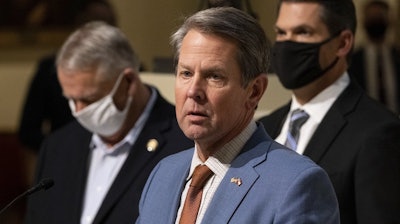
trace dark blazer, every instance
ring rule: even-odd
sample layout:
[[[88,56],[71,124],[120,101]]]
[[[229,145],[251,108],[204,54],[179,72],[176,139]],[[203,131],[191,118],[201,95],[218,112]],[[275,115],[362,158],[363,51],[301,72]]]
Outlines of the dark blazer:
[[[81,126],[76,120],[52,134],[42,145],[37,172],[37,180],[44,178],[53,178],[55,183],[51,189],[37,193],[31,196],[28,202],[28,206],[26,223],[33,224],[67,224],[80,223],[86,179],[88,174],[89,163],[88,159],[90,150],[89,145],[91,141],[92,134]],[[174,106],[169,103],[158,94],[157,99],[153,109],[143,129],[115,180],[111,186],[95,218],[93,223],[105,223],[114,224],[133,223],[138,215],[138,205],[141,193],[148,176],[157,163],[166,156],[194,146],[194,143],[185,137],[177,124]],[[160,145],[154,152],[147,151],[147,144],[150,139],[156,139]]]
[[[365,48],[358,48],[354,53],[352,57],[352,61],[349,68],[349,74],[360,84],[363,89],[367,89],[366,88],[367,83],[365,73],[366,75],[365,54]],[[398,101],[399,100],[400,101],[400,53],[395,47],[391,47],[390,50],[390,54],[392,59],[393,67],[394,65],[395,81],[395,87]],[[399,108],[397,108],[397,112],[400,112],[400,108]],[[400,102],[398,103],[399,107],[400,107]]]
[[[382,106],[367,96],[358,85],[351,81],[349,85],[332,106],[323,119],[306,147],[304,154],[310,158],[327,171],[335,189],[338,199],[342,224],[371,223],[400,223],[400,120]],[[275,139],[279,134],[290,107],[290,103],[260,119],[268,133]]]
[[[281,223],[334,224],[339,223],[339,216],[337,200],[334,191],[327,175],[323,170],[309,159],[296,153],[273,141],[265,132],[260,124],[258,128],[244,146],[241,152],[232,162],[229,169],[224,177],[215,193],[203,218],[202,223],[207,224],[250,224]],[[166,158],[159,163],[150,176],[144,189],[140,203],[140,214],[136,224],[174,224],[179,206],[182,192],[185,185],[194,151],[193,148]],[[232,177],[241,178],[241,185],[236,184],[231,181]]]

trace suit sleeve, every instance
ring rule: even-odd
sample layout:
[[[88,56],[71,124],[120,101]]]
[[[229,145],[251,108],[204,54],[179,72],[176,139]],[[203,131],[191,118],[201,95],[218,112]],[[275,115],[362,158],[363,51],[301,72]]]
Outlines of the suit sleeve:
[[[400,128],[398,124],[388,124],[383,128],[375,129],[375,133],[369,133],[359,154],[358,155],[354,173],[355,178],[354,183],[355,198],[357,206],[356,210],[358,223],[400,223],[400,133]]]
[[[274,223],[291,224],[291,223],[295,224],[316,224],[320,223],[329,224],[340,223],[339,218],[339,214],[338,203],[331,183],[326,173],[320,167],[313,166],[300,173],[293,181],[291,185],[288,189],[287,193],[277,211]]]

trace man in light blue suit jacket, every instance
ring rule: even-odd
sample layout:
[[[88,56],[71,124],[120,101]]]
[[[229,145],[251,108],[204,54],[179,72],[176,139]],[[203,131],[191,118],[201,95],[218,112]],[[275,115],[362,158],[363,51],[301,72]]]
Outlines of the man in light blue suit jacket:
[[[236,159],[232,162],[229,170],[222,181],[209,206],[203,219],[202,223],[247,223],[251,224],[262,223],[339,223],[338,208],[333,190],[326,174],[316,165],[305,157],[299,156],[293,151],[287,149],[275,142],[263,130],[260,124],[257,130],[246,144]],[[181,195],[189,171],[191,159],[193,155],[194,149],[190,149],[166,158],[157,165],[150,176],[143,192],[140,207],[140,213],[138,223],[175,223]],[[242,182],[240,186],[231,182],[231,177],[240,177]]]
[[[332,186],[326,173],[311,160],[292,151],[272,140],[261,125],[252,120],[258,103],[265,91],[268,82],[266,74],[268,69],[269,55],[269,44],[264,32],[255,19],[239,10],[232,8],[215,8],[201,11],[187,19],[183,25],[172,37],[172,43],[176,51],[176,82],[175,87],[176,113],[178,122],[185,135],[195,141],[195,147],[163,159],[152,172],[142,193],[139,208],[139,216],[136,223],[140,224],[189,223],[183,221],[186,217],[186,194],[191,191],[192,176],[197,165],[206,165],[213,173],[204,186],[199,211],[193,211],[195,219],[194,223],[218,224],[229,223],[253,224],[262,223],[339,223],[339,216],[337,200]]]

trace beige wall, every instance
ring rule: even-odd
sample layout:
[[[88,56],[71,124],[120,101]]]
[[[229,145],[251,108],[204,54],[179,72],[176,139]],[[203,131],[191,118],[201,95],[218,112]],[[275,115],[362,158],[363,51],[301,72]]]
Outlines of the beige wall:
[[[169,44],[169,36],[178,26],[182,22],[182,18],[198,10],[199,0],[160,0],[138,1],[128,0],[109,0],[115,5],[119,20],[119,26],[128,36],[147,69],[152,70],[152,59],[157,56],[162,56],[167,57],[173,55]],[[6,32],[0,32],[0,131],[15,131],[18,123],[21,108],[26,90],[37,61],[41,56],[53,51],[60,45],[65,36],[66,32],[45,33],[41,32],[35,37],[39,40],[40,44],[30,43],[29,35],[22,36],[18,33]],[[272,40],[274,37],[273,26],[276,13],[276,4],[277,0],[250,0],[254,11],[258,14],[260,23],[264,28],[268,37]],[[286,92],[281,94],[274,93],[281,90],[279,83],[274,80],[270,85],[269,90],[262,100],[261,111],[267,110],[276,107],[279,103],[287,100],[288,96]],[[397,0],[389,0],[395,9],[400,7]],[[363,38],[363,32],[357,32],[357,42],[361,42]],[[355,0],[357,8],[366,0]],[[27,43],[21,43],[21,39],[27,40]],[[166,94],[172,96],[170,90]],[[399,18],[398,13],[394,16]],[[154,82],[160,81],[155,78]],[[146,80],[150,82],[153,80]]]
[[[169,36],[181,23],[183,18],[197,11],[200,0],[160,0],[140,1],[110,0],[116,7],[119,19],[119,25],[131,40],[133,45],[139,54],[146,68],[151,70],[153,57],[158,56],[168,57],[172,55],[172,51],[169,45]],[[260,22],[270,37],[272,36],[272,26],[275,13],[275,0],[250,0],[254,9],[260,17]]]
[[[155,56],[163,56],[168,57],[172,55],[169,45],[169,36],[180,21],[179,19],[184,15],[186,15],[195,11],[197,7],[196,1],[180,0],[167,0],[134,1],[118,0],[111,0],[114,4],[118,13],[119,19],[119,25],[121,28],[128,36],[132,42],[132,44],[139,54],[146,68],[151,70],[152,58]]]
[[[40,57],[56,50],[63,40],[68,32],[63,32],[47,33],[41,32],[33,36],[27,35],[22,35],[19,33],[1,31],[0,34],[0,131],[5,131],[12,132],[16,130],[18,123],[21,109],[27,88],[37,61]],[[199,0],[158,0],[142,1],[110,0],[115,7],[119,20],[119,26],[128,36],[147,69],[152,70],[152,59],[157,56],[162,56],[167,57],[173,55],[169,45],[169,36],[178,26],[182,21],[183,17],[196,12],[199,4]],[[253,7],[260,17],[260,21],[269,36],[272,34],[272,29],[266,29],[272,26],[272,20],[275,14],[275,0],[250,0]],[[166,90],[168,97],[172,96],[168,87],[161,87]],[[155,78],[154,82],[158,83],[159,79]],[[40,44],[34,42],[35,38]],[[146,80],[150,82],[153,80]]]

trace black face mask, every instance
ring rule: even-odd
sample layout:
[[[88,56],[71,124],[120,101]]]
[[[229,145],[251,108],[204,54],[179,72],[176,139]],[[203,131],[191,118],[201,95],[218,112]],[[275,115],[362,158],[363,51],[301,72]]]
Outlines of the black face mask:
[[[319,43],[307,43],[288,41],[276,41],[272,49],[272,54],[271,63],[274,70],[283,86],[288,89],[294,89],[302,87],[310,83],[323,75],[332,68],[337,62],[339,58],[338,57],[329,65],[323,69],[319,63],[319,57],[320,47],[337,36],[337,34]]]
[[[379,40],[384,39],[385,34],[388,26],[387,22],[383,20],[375,20],[373,21],[369,21],[364,24],[365,29],[367,34],[371,39],[375,39]]]

